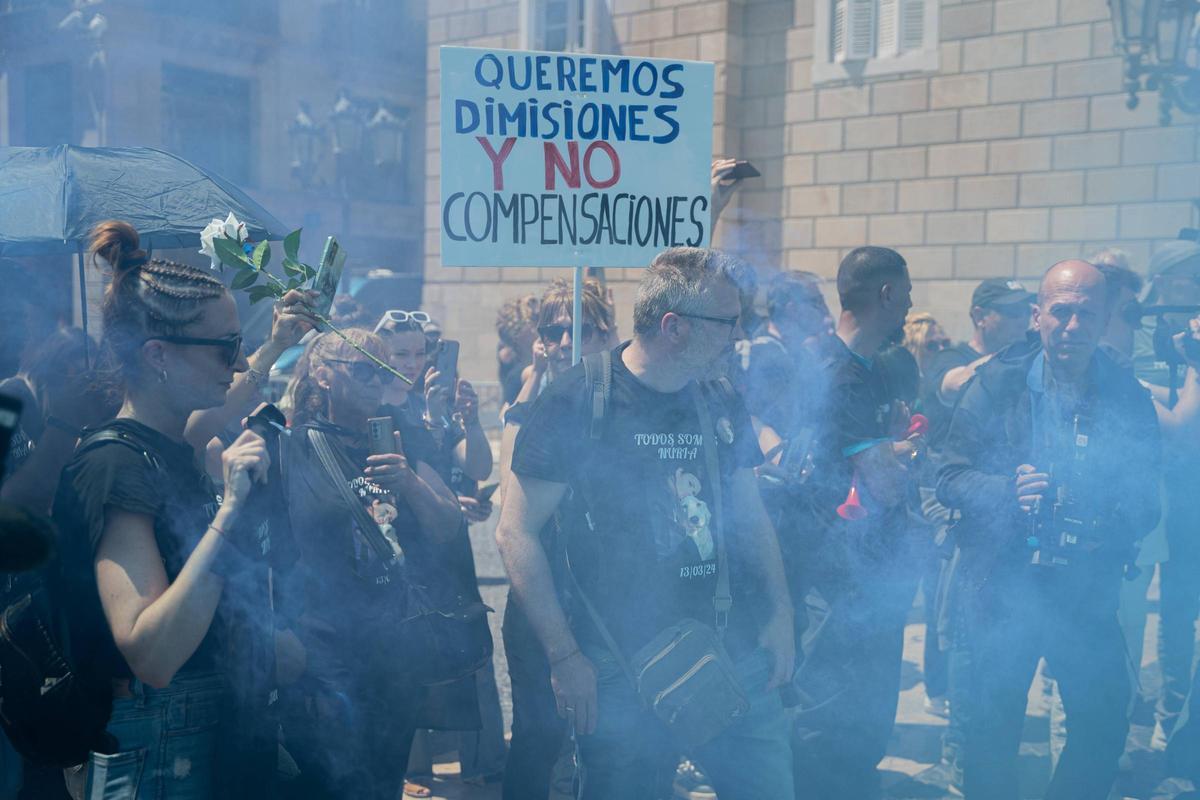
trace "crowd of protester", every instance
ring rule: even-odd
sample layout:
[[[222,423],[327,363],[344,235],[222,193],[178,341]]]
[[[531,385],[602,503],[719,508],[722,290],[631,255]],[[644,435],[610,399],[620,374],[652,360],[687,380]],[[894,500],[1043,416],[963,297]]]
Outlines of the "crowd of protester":
[[[62,723],[63,741],[81,741],[75,760],[12,734],[0,794],[30,798],[395,798],[431,795],[433,755],[456,749],[467,782],[501,782],[504,798],[653,799],[708,787],[723,799],[870,800],[881,796],[880,771],[898,710],[905,625],[918,594],[924,611],[926,711],[948,717],[937,780],[975,800],[1015,800],[1026,698],[1039,666],[1054,710],[1052,798],[1104,799],[1128,761],[1130,718],[1151,713],[1166,772],[1200,781],[1200,731],[1193,659],[1200,590],[1200,522],[1192,496],[1200,431],[1200,306],[1200,244],[1171,242],[1139,273],[1118,250],[1050,265],[1035,292],[1006,277],[981,281],[970,298],[971,338],[955,343],[933,315],[914,310],[908,263],[893,249],[860,246],[840,262],[832,313],[819,275],[747,264],[714,250],[678,248],[659,253],[640,281],[628,340],[619,334],[613,295],[596,279],[584,283],[580,340],[573,340],[572,288],[562,281],[503,305],[496,323],[502,435],[489,442],[472,382],[440,373],[437,355],[453,336],[422,310],[391,309],[377,319],[343,308],[344,329],[323,328],[300,289],[277,301],[267,341],[245,353],[236,300],[215,272],[148,257],[130,225],[115,220],[96,227],[89,258],[108,274],[100,343],[71,328],[6,339],[1,391],[24,405],[5,464],[0,500],[52,517],[59,533],[53,559],[41,572],[80,703]],[[501,628],[513,703],[511,741],[506,745],[490,640],[467,529],[500,510],[495,536],[511,584]],[[1159,691],[1150,697],[1137,682],[1153,575],[1160,580]],[[303,347],[282,397],[271,397],[270,371],[287,350]],[[31,311],[9,298],[8,328],[22,330]],[[263,400],[274,400],[287,424],[258,423]],[[10,578],[4,620],[24,588]]]

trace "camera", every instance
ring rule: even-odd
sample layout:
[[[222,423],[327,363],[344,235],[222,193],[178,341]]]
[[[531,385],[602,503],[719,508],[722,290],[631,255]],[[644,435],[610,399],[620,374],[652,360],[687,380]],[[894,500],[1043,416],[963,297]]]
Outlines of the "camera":
[[[1172,366],[1179,366],[1185,363],[1184,355],[1190,361],[1200,361],[1200,342],[1189,335],[1183,337],[1183,356],[1175,346],[1174,337],[1181,333],[1191,333],[1187,326],[1174,323],[1169,317],[1183,316],[1190,319],[1200,314],[1200,305],[1156,305],[1144,307],[1141,313],[1142,318],[1152,317],[1156,319],[1153,338],[1155,356],[1157,360]]]
[[[1063,469],[1050,468],[1050,502],[1037,502],[1030,514],[1031,524],[1026,543],[1033,552],[1029,563],[1039,566],[1060,567],[1070,565],[1072,561],[1097,549],[1100,544],[1100,520],[1080,499],[1075,487],[1082,476],[1087,459],[1089,439],[1086,420],[1083,415],[1076,413],[1073,418],[1072,456]],[[1056,473],[1061,473],[1057,480]]]

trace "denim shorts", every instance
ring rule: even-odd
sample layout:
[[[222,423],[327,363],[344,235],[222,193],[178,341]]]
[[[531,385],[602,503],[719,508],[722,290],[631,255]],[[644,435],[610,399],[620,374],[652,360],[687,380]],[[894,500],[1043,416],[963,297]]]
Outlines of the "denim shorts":
[[[207,800],[216,796],[216,751],[222,711],[226,703],[226,695],[221,678],[213,673],[193,676],[178,676],[164,689],[155,689],[135,680],[130,681],[131,696],[114,699],[112,717],[107,729],[118,741],[118,751],[111,754],[92,753],[87,764],[67,773],[67,784],[75,800]]]

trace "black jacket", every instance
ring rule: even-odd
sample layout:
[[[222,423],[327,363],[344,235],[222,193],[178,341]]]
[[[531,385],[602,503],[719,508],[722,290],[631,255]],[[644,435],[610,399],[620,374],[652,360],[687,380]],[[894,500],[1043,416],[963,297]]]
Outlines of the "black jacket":
[[[944,505],[959,510],[963,516],[957,532],[963,568],[980,579],[1002,564],[1014,568],[1029,561],[1030,551],[1025,541],[1030,529],[1028,517],[1018,507],[1015,490],[1015,471],[1020,464],[1033,463],[1033,403],[1027,377],[1042,347],[1024,341],[1005,350],[980,368],[961,396],[943,443],[942,464],[937,475],[937,496]],[[1101,521],[1100,539],[1105,543],[1097,554],[1108,563],[1126,561],[1133,545],[1156,525],[1160,514],[1159,485],[1161,451],[1158,424],[1150,395],[1129,371],[1098,350],[1091,365],[1091,389],[1087,400],[1092,420],[1088,446],[1087,492]]]

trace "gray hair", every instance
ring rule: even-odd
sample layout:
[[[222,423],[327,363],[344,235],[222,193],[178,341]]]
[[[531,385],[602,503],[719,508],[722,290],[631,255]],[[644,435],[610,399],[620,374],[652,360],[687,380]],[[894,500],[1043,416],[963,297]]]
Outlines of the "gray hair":
[[[656,335],[663,316],[668,312],[685,313],[702,313],[706,310],[705,303],[717,279],[727,280],[734,288],[740,285],[744,268],[738,260],[718,250],[692,247],[677,247],[665,250],[657,255],[645,273],[639,285],[634,308],[634,330],[636,335],[644,337]]]

